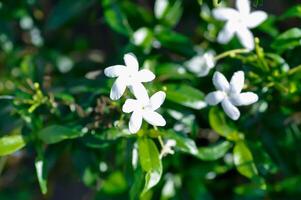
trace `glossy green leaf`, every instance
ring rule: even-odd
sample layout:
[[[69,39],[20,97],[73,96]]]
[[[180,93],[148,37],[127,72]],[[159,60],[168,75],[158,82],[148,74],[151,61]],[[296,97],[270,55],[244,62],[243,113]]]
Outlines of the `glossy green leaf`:
[[[240,141],[238,141],[235,145],[233,152],[234,159],[234,163],[239,173],[249,178],[252,178],[257,176],[258,172],[254,163],[252,154],[251,152],[245,143],[246,142]]]
[[[204,101],[204,94],[200,91],[199,90],[188,85],[180,84],[168,84],[170,85],[166,85],[167,90],[166,91],[167,95],[166,97],[168,100],[181,105],[189,107],[195,109],[199,110],[205,107],[206,105],[206,103]]]
[[[102,7],[103,5],[105,19],[108,24],[112,29],[121,34],[128,36],[132,31],[127,18],[123,12],[120,6],[120,4],[115,1],[109,0],[104,0],[100,2],[102,2]]]
[[[219,159],[223,157],[228,151],[232,146],[232,143],[231,143],[227,141],[224,141],[218,144],[207,147],[202,147],[198,149],[198,153],[197,155],[200,159],[208,161],[211,161]]]
[[[163,137],[167,139],[172,139],[176,141],[176,145],[175,149],[177,149],[183,152],[188,153],[200,159],[208,161],[216,160],[224,156],[232,146],[232,143],[225,141],[218,144],[207,147],[202,147],[198,148],[193,140],[181,134],[177,133],[173,131],[169,131],[165,132],[162,132]]]
[[[196,156],[198,153],[198,149],[194,141],[191,139],[181,134],[177,133],[173,131],[168,131],[166,132],[162,132],[163,137],[167,139],[172,139],[176,141],[176,146],[175,148],[186,153],[188,153]]]
[[[63,0],[59,1],[51,12],[51,13],[46,24],[46,28],[51,29],[55,29],[59,28],[67,22],[74,17],[78,15],[86,9],[93,4],[94,0],[79,0],[75,1],[71,0]]]
[[[192,57],[195,53],[192,43],[189,38],[182,34],[178,33],[163,26],[156,26],[154,31],[155,37],[158,41],[162,47],[167,48],[173,51],[186,56]]]
[[[192,79],[195,77],[186,71],[186,70],[182,65],[173,63],[158,63],[156,66],[155,71],[156,69],[156,75],[160,76],[158,78],[158,79],[163,80],[179,80],[188,79]]]
[[[0,156],[3,156],[11,154],[23,148],[25,145],[26,144],[22,135],[12,135],[10,136],[5,136],[1,138],[0,139]]]
[[[83,135],[83,133],[74,129],[69,128],[64,126],[58,125],[51,125],[53,126],[49,126],[43,129],[38,132],[38,136],[44,143],[48,144],[52,144],[60,142],[67,139],[73,139],[79,137]]]
[[[283,19],[291,18],[292,17],[296,17],[301,18],[301,4],[297,4],[299,5],[294,6],[289,9],[283,14],[282,14],[280,18]]]
[[[274,42],[272,44],[272,48],[274,48],[276,50],[281,52],[282,51],[292,49],[298,46],[301,46],[300,39],[301,41],[301,29],[297,28],[291,28],[278,36]]]
[[[160,181],[163,169],[162,164],[160,158],[159,152],[156,145],[155,144],[152,139],[146,138],[139,138],[138,141],[138,147],[139,159],[142,169],[146,172],[145,179],[145,183],[144,188],[141,194],[142,195],[144,194],[153,187]]]
[[[210,110],[209,115],[209,122],[212,129],[220,135],[227,138],[229,140],[234,141],[238,140],[240,136],[237,130],[232,126],[227,123],[225,114],[216,107],[212,107]]]

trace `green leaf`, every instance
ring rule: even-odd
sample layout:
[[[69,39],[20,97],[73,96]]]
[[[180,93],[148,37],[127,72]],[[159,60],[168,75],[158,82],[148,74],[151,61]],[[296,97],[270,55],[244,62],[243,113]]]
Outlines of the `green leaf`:
[[[163,47],[167,48],[173,51],[181,54],[185,56],[191,57],[195,55],[195,53],[193,45],[189,38],[184,35],[181,34],[162,26],[156,26],[154,31],[155,37],[160,43],[162,47]]]
[[[198,149],[198,153],[197,155],[200,159],[208,161],[211,161],[219,159],[225,155],[232,146],[232,143],[231,143],[227,141],[224,141],[219,144],[215,145],[214,145],[207,147],[202,147]]]
[[[50,15],[46,24],[46,28],[49,29],[55,29],[59,28],[71,19],[76,16],[93,4],[94,0],[79,0],[75,1],[71,0],[60,0],[56,5],[50,14]]]
[[[156,0],[154,8],[155,15],[157,19],[159,19],[162,24],[172,27],[176,25],[180,19],[182,15],[183,11],[182,6],[182,2],[179,0],[173,2],[168,0]]]
[[[301,37],[301,29],[297,28],[291,28],[278,36],[271,46],[276,50],[280,52],[285,50],[292,49],[298,46],[301,46],[301,41],[300,43]]]
[[[301,18],[301,4],[297,4],[299,5],[294,6],[289,9],[283,14],[280,17],[280,19],[285,19],[293,17],[296,17]]]
[[[188,85],[181,84],[183,85],[177,84],[168,84],[170,85],[166,85],[167,91],[166,90],[167,95],[166,97],[169,101],[185,106],[195,109],[199,110],[205,107],[206,105],[207,104],[203,101],[204,99],[204,94],[200,91]]]
[[[225,115],[224,113],[220,111],[217,107],[213,107],[210,109],[209,116],[209,121],[210,125],[213,129],[216,132],[220,135],[227,138],[229,140],[234,141],[239,140],[241,136],[240,136],[238,132],[234,127],[229,125],[226,120]]]
[[[36,172],[38,180],[40,187],[41,190],[43,194],[46,194],[47,192],[47,176],[45,167],[44,162],[44,160],[39,158],[37,160],[36,158],[35,164]]]
[[[258,174],[258,172],[254,163],[252,153],[243,141],[238,141],[235,145],[233,152],[234,159],[234,163],[239,173],[249,178],[252,178],[257,176]]]
[[[224,156],[227,151],[232,147],[232,143],[231,143],[227,141],[221,142],[220,144],[214,145],[207,147],[202,147],[198,148],[193,140],[181,134],[177,133],[173,131],[169,131],[165,132],[162,132],[162,136],[167,139],[172,139],[176,141],[176,146],[175,148],[181,151],[192,155],[198,158],[203,160],[210,161],[216,160]]]
[[[96,133],[92,135],[88,135],[82,138],[83,143],[87,146],[91,148],[100,148],[105,147],[117,140],[121,138],[128,138],[135,137],[132,135],[127,131],[123,129],[114,128],[110,128],[110,129],[105,130],[102,132],[96,132]]]
[[[129,36],[132,31],[127,18],[123,12],[120,6],[116,1],[108,0],[101,0],[104,11],[104,16],[106,21],[111,28],[117,32],[126,36]]]
[[[83,133],[79,131],[63,126],[59,125],[53,125],[45,128],[38,132],[38,136],[44,143],[48,144],[52,144],[57,143],[64,140],[69,139],[73,139],[82,136]]]
[[[189,73],[187,73],[186,69],[181,65],[173,63],[158,63],[156,66],[155,71],[156,69],[156,75],[158,75],[158,79],[163,80],[179,80],[188,79],[192,79],[195,77]]]
[[[144,179],[144,173],[141,168],[142,167],[138,166],[134,173],[134,180],[130,190],[130,199],[133,200],[139,199],[140,194],[143,189]]]
[[[170,131],[162,132],[162,135],[163,137],[168,139],[172,139],[176,141],[176,148],[183,152],[191,154],[196,156],[198,153],[198,149],[194,141],[191,139],[181,134],[175,132],[171,130]]]
[[[25,146],[25,142],[23,137],[21,136],[23,135],[12,135],[10,136],[5,136],[1,138],[0,139],[0,156],[3,156],[11,154],[19,150]]]
[[[163,169],[162,170],[162,165],[158,150],[155,144],[152,139],[147,138],[143,137],[138,139],[138,146],[139,158],[142,169],[146,172],[145,179],[145,183],[144,188],[141,194],[142,196],[149,190],[153,187],[160,181]]]
[[[124,176],[120,171],[116,171],[111,174],[110,175],[107,180],[104,181],[102,187],[102,189],[105,193],[110,194],[120,194],[124,192],[127,188],[127,183]]]

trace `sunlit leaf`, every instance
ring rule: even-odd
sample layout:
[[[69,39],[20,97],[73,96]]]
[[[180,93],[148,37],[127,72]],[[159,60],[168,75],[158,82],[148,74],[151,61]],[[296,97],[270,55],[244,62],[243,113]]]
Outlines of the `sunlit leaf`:
[[[144,194],[153,187],[160,181],[162,173],[162,164],[160,159],[159,152],[155,144],[152,140],[153,139],[143,138],[139,138],[138,142],[138,146],[139,158],[142,169],[146,172],[145,179],[145,183],[144,188],[141,194],[142,195]]]
[[[168,100],[178,104],[192,108],[198,110],[203,108],[207,105],[206,104],[204,101],[204,94],[200,91],[199,90],[188,85],[180,84],[168,84],[170,85],[166,85],[167,91],[166,91]]]
[[[233,152],[234,159],[234,163],[238,171],[243,175],[249,178],[253,178],[253,177],[257,176],[258,172],[254,163],[252,154],[247,146],[243,141],[240,141],[235,144],[235,146]]]
[[[23,137],[20,135],[13,135],[9,136],[5,136],[1,138],[0,139],[0,156],[3,156],[11,154],[23,148],[25,145],[26,144]]]

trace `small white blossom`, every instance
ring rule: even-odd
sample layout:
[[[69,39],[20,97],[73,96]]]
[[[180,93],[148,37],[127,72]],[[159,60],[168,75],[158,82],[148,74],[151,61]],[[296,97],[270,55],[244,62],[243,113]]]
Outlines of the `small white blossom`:
[[[135,133],[138,132],[142,124],[142,119],[143,119],[150,124],[154,126],[165,126],[166,122],[165,120],[159,113],[155,112],[163,103],[165,99],[166,94],[164,92],[160,91],[159,91],[149,98],[147,94],[147,96],[136,96],[137,99],[127,99],[122,108],[123,112],[128,113],[132,113],[129,123],[129,129],[131,133]]]
[[[135,96],[145,96],[143,97],[144,99],[147,94],[147,92],[142,83],[144,82],[148,82],[152,81],[155,77],[155,75],[150,71],[146,69],[140,70],[139,72],[139,65],[137,59],[134,54],[129,53],[124,55],[124,59],[125,65],[116,65],[108,67],[104,70],[105,75],[112,78],[118,77],[111,88],[110,97],[112,100],[116,100],[120,98],[123,94],[127,86],[129,88]]]
[[[161,159],[162,157],[167,155],[168,154],[174,154],[173,146],[174,148],[176,145],[176,141],[172,139],[170,139],[168,140],[167,141],[163,147],[160,154]]]
[[[195,74],[199,77],[203,77],[207,75],[208,75],[209,71],[215,66],[214,53],[212,52],[206,52],[206,53],[201,56],[202,55],[198,55],[194,57],[190,60],[185,63],[186,67],[187,65],[188,70]]]
[[[225,44],[229,42],[236,33],[242,45],[246,48],[251,50],[254,49],[254,37],[252,33],[249,29],[255,28],[267,19],[267,14],[263,11],[257,11],[251,12],[250,4],[250,0],[236,0],[236,6],[237,10],[230,8],[217,8],[213,10],[213,15],[217,20],[227,21],[223,29],[219,34],[217,39],[219,43]]]
[[[258,97],[255,93],[251,92],[247,92],[241,93],[244,85],[244,71],[239,71],[234,73],[231,79],[230,84],[227,80],[224,75],[219,72],[215,72],[213,79],[213,83],[217,91],[209,93],[205,98],[205,101],[210,105],[216,105],[221,102],[222,107],[225,112],[231,119],[236,120],[240,117],[240,112],[236,106],[240,106],[249,105],[254,103],[258,101]]]

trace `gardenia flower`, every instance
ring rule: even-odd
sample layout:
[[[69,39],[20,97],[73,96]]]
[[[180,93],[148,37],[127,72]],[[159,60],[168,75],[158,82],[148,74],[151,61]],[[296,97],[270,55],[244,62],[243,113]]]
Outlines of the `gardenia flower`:
[[[159,91],[149,98],[150,97],[143,98],[142,96],[136,97],[138,99],[127,99],[122,108],[122,111],[126,113],[132,113],[129,123],[129,129],[131,133],[135,133],[138,132],[142,124],[142,119],[143,119],[153,126],[165,126],[166,122],[165,120],[159,113],[155,112],[162,104],[164,102],[166,95],[163,91]]]
[[[214,53],[212,52],[206,52],[206,53],[202,55],[203,56],[198,55],[194,57],[190,60],[185,63],[186,67],[187,65],[188,70],[195,74],[199,77],[203,77],[207,75],[208,75],[209,71],[215,66]]]
[[[218,35],[217,39],[219,43],[225,44],[229,42],[236,33],[242,45],[246,48],[251,50],[254,49],[254,37],[252,33],[249,29],[257,27],[257,26],[267,19],[267,14],[263,11],[257,11],[251,12],[250,4],[249,0],[236,0],[236,6],[237,10],[230,8],[217,8],[213,10],[213,15],[217,20],[227,21],[222,31]]]
[[[244,71],[239,71],[235,72],[231,79],[230,84],[224,76],[224,75],[219,72],[215,72],[213,79],[213,83],[216,87],[217,91],[209,93],[205,98],[205,101],[210,105],[216,105],[221,102],[222,107],[225,112],[231,119],[236,120],[240,117],[240,112],[236,106],[240,106],[249,105],[258,101],[258,97],[255,93],[251,92],[247,92],[241,93],[241,91],[244,85]]]
[[[147,92],[142,83],[143,82],[148,82],[152,81],[155,77],[155,75],[150,71],[146,69],[140,70],[139,72],[139,65],[137,59],[134,54],[129,53],[124,55],[124,59],[125,65],[116,65],[108,67],[104,70],[105,75],[112,78],[118,77],[111,88],[110,97],[112,100],[116,100],[120,98],[123,94],[127,86],[129,88],[135,96],[145,96],[143,97],[144,99],[146,95],[147,97]]]

